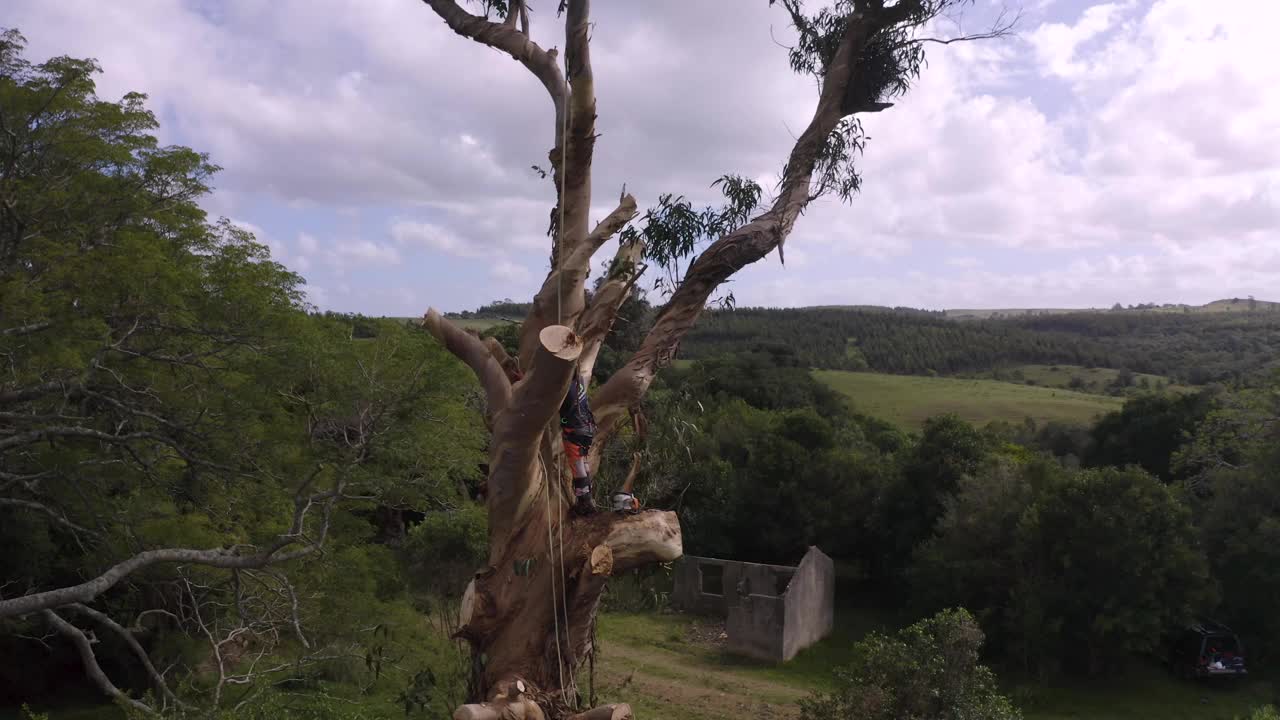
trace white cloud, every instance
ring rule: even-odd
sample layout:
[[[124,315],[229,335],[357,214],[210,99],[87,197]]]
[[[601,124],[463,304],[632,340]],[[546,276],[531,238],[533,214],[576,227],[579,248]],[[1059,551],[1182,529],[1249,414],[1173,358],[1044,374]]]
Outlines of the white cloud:
[[[346,242],[339,242],[327,251],[327,259],[330,264],[340,268],[351,264],[381,266],[400,265],[401,257],[398,251],[394,246],[376,243],[368,240],[354,240]]]
[[[1093,4],[1058,22],[1035,24],[1043,12],[1068,13],[1076,3],[1032,0],[1024,39],[930,48],[930,62],[916,88],[888,112],[863,119],[871,139],[859,163],[865,187],[850,207],[826,199],[809,208],[787,244],[788,265],[757,263],[734,288],[740,302],[874,302],[947,305],[1086,304],[1156,300],[1123,293],[1243,294],[1280,286],[1273,247],[1280,247],[1280,72],[1270,34],[1280,22],[1280,3],[1237,0],[1123,0]],[[302,232],[288,249],[254,226],[256,236],[297,269],[315,268],[330,298],[342,293],[337,277],[365,285],[347,294],[408,303],[409,297],[377,293],[376,269],[407,263],[447,267],[452,258],[503,258],[489,266],[492,287],[475,289],[483,297],[513,296],[545,263],[552,188],[529,169],[546,163],[552,135],[550,107],[539,85],[509,59],[456,36],[425,7],[394,0],[237,0],[197,6],[173,0],[141,0],[137,3],[16,0],[5,14],[30,37],[33,56],[67,53],[98,57],[107,71],[99,85],[105,95],[143,89],[164,122],[162,140],[190,143],[227,168],[208,206],[291,236],[297,231],[262,220],[330,210],[343,218],[332,236],[362,238],[332,245]],[[814,86],[786,68],[787,22],[765,2],[654,0],[643,5],[596,3],[593,35],[599,118],[593,218],[603,217],[624,182],[644,207],[665,191],[711,202],[710,180],[728,171],[772,180],[814,104]],[[534,38],[559,46],[553,12],[534,14]],[[341,274],[354,265],[375,268],[361,279]],[[920,275],[917,259],[939,270]]]
[[[307,285],[305,290],[307,301],[321,309],[328,309],[330,300],[326,289],[322,287],[313,285]]]
[[[497,280],[507,283],[521,283],[526,282],[532,278],[533,274],[527,267],[516,264],[506,259],[501,259],[494,263],[490,268],[490,274]]]
[[[478,249],[472,246],[449,229],[433,223],[400,220],[393,223],[390,230],[393,239],[402,245],[419,245],[448,254],[467,257],[477,255]]]
[[[1035,48],[1037,57],[1047,72],[1064,77],[1073,77],[1084,71],[1085,65],[1076,60],[1076,54],[1081,45],[1113,28],[1119,16],[1129,4],[1108,3],[1089,6],[1075,24],[1051,23],[1043,24],[1030,34],[1029,38]]]
[[[284,243],[277,241],[261,227],[251,222],[232,218],[230,223],[254,235],[257,242],[267,246],[272,259],[278,262],[285,262],[289,260]]]

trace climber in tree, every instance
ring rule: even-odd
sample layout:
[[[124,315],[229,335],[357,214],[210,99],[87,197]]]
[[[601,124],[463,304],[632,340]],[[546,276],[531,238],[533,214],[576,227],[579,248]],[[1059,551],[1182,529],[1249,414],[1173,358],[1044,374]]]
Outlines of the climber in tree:
[[[592,515],[596,510],[591,494],[591,481],[587,458],[596,430],[596,424],[588,402],[586,388],[579,372],[575,369],[568,392],[560,408],[560,419],[565,453],[573,476],[573,486],[576,499],[575,510],[579,515]]]

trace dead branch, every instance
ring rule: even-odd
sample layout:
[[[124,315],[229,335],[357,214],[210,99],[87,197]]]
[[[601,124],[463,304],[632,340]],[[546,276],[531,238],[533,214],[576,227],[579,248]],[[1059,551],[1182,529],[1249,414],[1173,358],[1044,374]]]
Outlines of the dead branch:
[[[183,702],[172,692],[162,674],[154,667],[148,654],[130,631],[117,623],[108,616],[98,611],[79,603],[69,605],[78,612],[85,614],[100,624],[118,634],[129,646],[140,661],[158,689],[170,702],[179,707],[190,710],[191,706]]]
[[[0,601],[0,618],[13,617],[76,603],[88,603],[133,573],[156,564],[167,563],[186,563],[226,569],[257,569],[294,560],[318,552],[327,538],[333,506],[341,497],[345,485],[342,473],[337,473],[333,489],[321,493],[307,494],[310,484],[319,473],[318,468],[297,493],[291,531],[280,536],[262,551],[243,555],[237,548],[193,549],[187,548],[167,548],[144,551],[116,564],[100,575],[80,584],[26,595]],[[307,513],[318,503],[322,506],[322,517],[318,528],[310,535],[304,532]],[[286,552],[288,547],[302,545]]]
[[[50,381],[27,387],[0,392],[0,406],[31,400],[64,388],[66,384],[61,381]]]
[[[0,330],[0,337],[22,336],[34,333],[52,327],[53,323],[46,321]]]
[[[157,715],[156,710],[148,705],[129,696],[113,684],[99,665],[92,647],[93,641],[85,633],[61,617],[51,609],[43,609],[41,613],[54,629],[72,641],[79,653],[87,674],[104,693],[118,701],[124,703],[137,710],[148,715]]]
[[[74,533],[81,533],[98,538],[98,533],[78,525],[71,521],[63,514],[41,503],[15,498],[0,498],[0,506],[7,506],[24,508],[45,514],[58,524]]]

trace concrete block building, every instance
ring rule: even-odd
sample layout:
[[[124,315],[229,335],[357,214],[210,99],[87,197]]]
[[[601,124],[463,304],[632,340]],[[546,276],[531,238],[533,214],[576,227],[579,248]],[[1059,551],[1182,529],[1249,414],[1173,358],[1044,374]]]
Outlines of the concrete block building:
[[[790,660],[801,650],[828,635],[834,627],[834,566],[832,560],[816,547],[811,547],[798,565],[793,567],[732,561],[686,555],[678,561],[674,575],[673,606],[684,611],[726,617],[727,648],[733,652],[755,658],[778,662]]]

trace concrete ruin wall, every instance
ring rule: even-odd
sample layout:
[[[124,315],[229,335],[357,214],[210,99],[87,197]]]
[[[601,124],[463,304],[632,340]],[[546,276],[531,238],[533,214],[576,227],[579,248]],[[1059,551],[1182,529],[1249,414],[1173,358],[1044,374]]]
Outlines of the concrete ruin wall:
[[[813,546],[798,567],[757,564],[691,556],[685,556],[676,566],[672,604],[683,611],[726,617],[727,646],[731,651],[766,660],[785,661],[831,632],[834,624],[834,568],[832,560]]]
[[[785,629],[783,644],[783,660],[790,660],[801,650],[817,642],[831,633],[834,627],[834,594],[835,578],[833,561],[814,546],[802,560],[786,592]]]

